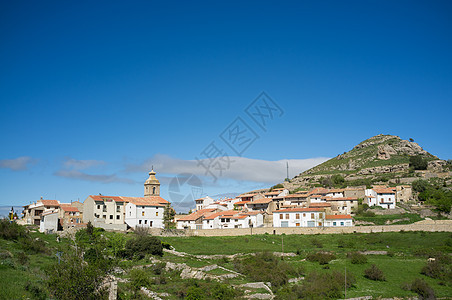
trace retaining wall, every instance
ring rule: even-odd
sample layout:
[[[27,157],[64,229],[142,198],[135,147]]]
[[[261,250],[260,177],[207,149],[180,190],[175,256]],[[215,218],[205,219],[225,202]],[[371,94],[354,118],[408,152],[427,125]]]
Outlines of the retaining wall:
[[[221,229],[186,230],[184,235],[191,236],[234,236],[256,234],[319,234],[332,234],[355,233],[395,232],[404,231],[420,231],[435,232],[439,231],[446,232],[452,232],[452,220],[429,221],[425,220],[417,223],[404,225],[365,226],[335,227],[318,227],[313,228],[299,227],[288,227],[284,228],[278,227],[245,228]]]

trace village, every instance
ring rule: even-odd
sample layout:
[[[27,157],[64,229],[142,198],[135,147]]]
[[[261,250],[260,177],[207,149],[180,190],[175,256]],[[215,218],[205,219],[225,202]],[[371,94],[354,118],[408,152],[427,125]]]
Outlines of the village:
[[[188,215],[169,214],[172,219],[167,223],[180,230],[195,230],[272,227],[276,228],[289,227],[346,227],[355,226],[353,217],[360,204],[392,210],[398,202],[405,203],[413,199],[411,185],[401,185],[394,187],[376,185],[369,189],[364,186],[333,189],[319,187],[306,191],[298,191],[292,194],[286,188],[273,188],[268,191],[262,191],[245,193],[233,198],[214,199],[208,196],[194,200],[193,208]],[[165,229],[165,210],[173,211],[170,202],[160,196],[160,183],[153,169],[144,184],[144,197],[135,197],[90,195],[82,202],[61,203],[57,200],[49,200],[41,199],[24,207],[22,219],[17,222],[24,225],[38,225],[41,232],[50,233],[86,227],[89,221],[93,226],[112,231],[125,231],[139,227]]]

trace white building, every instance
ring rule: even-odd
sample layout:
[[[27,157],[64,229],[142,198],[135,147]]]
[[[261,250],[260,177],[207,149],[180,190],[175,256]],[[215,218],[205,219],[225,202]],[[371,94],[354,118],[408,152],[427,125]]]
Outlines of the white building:
[[[236,211],[232,210],[228,211],[217,212],[209,215],[204,218],[202,222],[203,224],[202,229],[215,229],[238,228],[248,228],[263,227],[263,214],[260,212],[252,212]]]
[[[201,198],[195,200],[196,206],[196,211],[201,210],[205,208],[209,205],[215,202],[215,200],[208,196]]]
[[[374,188],[365,190],[365,203],[369,205],[369,207],[378,205],[379,206],[383,208],[390,209],[395,208],[396,206],[395,194],[396,194],[393,188],[375,187]]]
[[[349,215],[327,215],[325,219],[325,227],[336,227],[353,226],[353,220],[351,216]]]
[[[324,224],[325,214],[324,209],[318,208],[290,208],[286,209],[280,210],[273,212],[273,226],[276,227],[322,227]]]
[[[165,207],[168,202],[159,196],[150,196],[148,197],[124,197],[127,201],[125,208],[125,222],[129,227],[134,228],[138,227],[155,228],[164,228],[163,218],[164,212]]]
[[[56,210],[49,210],[41,214],[40,228],[39,231],[45,233],[54,233],[58,231],[59,218],[59,214],[58,209],[54,209]]]
[[[99,227],[110,230],[126,230],[128,226],[134,228],[138,226],[157,228],[163,228],[164,207],[170,203],[159,196],[160,184],[154,175],[156,174],[153,170],[149,173],[149,177],[144,184],[144,197],[131,197],[115,196],[91,195],[83,202],[83,223],[91,222],[95,227]]]
[[[191,230],[199,229],[203,229],[203,221],[205,217],[212,214],[216,212],[216,208],[208,208],[206,209],[202,209],[195,212],[191,214],[184,216],[183,216],[177,220],[177,223],[176,228],[179,229],[193,229]]]

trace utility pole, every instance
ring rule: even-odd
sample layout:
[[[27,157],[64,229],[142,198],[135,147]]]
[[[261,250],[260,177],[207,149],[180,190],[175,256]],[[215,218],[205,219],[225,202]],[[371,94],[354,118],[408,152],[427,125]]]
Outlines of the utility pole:
[[[289,179],[289,170],[288,161],[286,163],[287,175],[286,176],[288,182]]]

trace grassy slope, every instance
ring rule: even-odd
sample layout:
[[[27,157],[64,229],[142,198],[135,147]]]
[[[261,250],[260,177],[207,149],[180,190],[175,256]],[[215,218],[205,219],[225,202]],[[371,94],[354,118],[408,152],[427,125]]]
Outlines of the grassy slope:
[[[415,278],[422,278],[429,283],[439,297],[444,297],[452,295],[452,282],[448,285],[440,285],[440,281],[421,275],[420,270],[426,264],[427,258],[415,254],[439,251],[446,253],[452,253],[452,233],[444,233],[406,232],[400,233],[349,234],[339,235],[262,235],[227,237],[165,237],[161,239],[174,246],[176,250],[193,254],[220,254],[253,253],[263,251],[276,251],[281,252],[283,243],[285,252],[297,252],[301,255],[285,259],[291,264],[303,266],[307,274],[311,271],[325,272],[333,270],[343,271],[345,267],[353,273],[357,280],[356,286],[347,292],[348,297],[371,295],[384,297],[397,296],[414,296],[414,294],[401,288],[402,284],[411,281]],[[58,247],[68,247],[70,242],[66,240],[59,244],[55,242],[55,236],[35,233],[34,235],[46,240],[49,246],[53,248],[50,255],[35,254],[29,255],[30,261],[28,265],[22,266],[15,261],[15,269],[0,264],[0,299],[32,298],[30,294],[23,289],[27,281],[41,281],[44,275],[43,269],[56,260],[55,253]],[[193,257],[182,257],[166,254],[161,259],[165,261],[184,263],[193,267],[201,267],[213,264],[218,264],[230,269],[234,267],[231,261],[220,259],[197,259]],[[358,250],[389,250],[394,256],[382,255],[369,255],[367,264],[362,265],[352,265],[346,257],[346,253]],[[318,250],[335,252],[337,258],[328,265],[330,269],[326,270],[319,264],[303,260],[307,253]],[[169,299],[176,299],[175,295],[182,285],[186,284],[187,280],[181,280],[176,272],[170,275],[171,280],[165,284],[153,285],[151,290],[159,292],[167,292],[173,295]],[[363,271],[373,263],[377,264],[383,271],[387,278],[386,282],[374,282],[363,277]],[[21,250],[16,243],[0,239],[1,252],[9,251],[15,256]],[[148,260],[140,261],[125,261],[120,264],[127,270],[134,265],[149,264]],[[245,277],[229,280],[227,284],[239,284],[250,282]],[[222,274],[224,271],[216,270],[212,274]],[[323,248],[317,248],[317,244],[322,244]]]
[[[397,296],[414,296],[413,292],[405,291],[400,287],[405,283],[410,282],[416,278],[422,278],[430,284],[438,296],[443,297],[452,295],[452,286],[441,285],[439,281],[420,274],[420,270],[426,263],[426,257],[420,257],[415,253],[441,251],[449,254],[452,250],[452,233],[436,233],[408,232],[406,233],[385,233],[363,234],[333,235],[289,235],[285,236],[263,235],[232,237],[211,237],[163,238],[163,240],[172,244],[177,250],[193,254],[220,254],[251,253],[262,251],[275,251],[282,252],[282,243],[284,243],[284,252],[299,252],[300,256],[285,259],[295,265],[303,265],[307,273],[311,271],[326,272],[332,270],[343,271],[346,265],[348,270],[352,271],[357,280],[356,286],[348,291],[347,296],[352,297],[371,295],[384,297]],[[367,264],[362,265],[353,265],[346,257],[346,253],[357,250],[389,250],[394,256],[382,255],[369,255]],[[338,257],[329,264],[329,270],[324,269],[316,263],[302,260],[308,252],[319,251],[333,251]],[[386,276],[386,281],[382,282],[371,281],[363,277],[363,272],[373,263],[377,264]],[[313,239],[323,244],[323,248],[318,248],[312,243]],[[215,263],[225,265],[220,260]],[[232,267],[230,263],[225,267]]]

